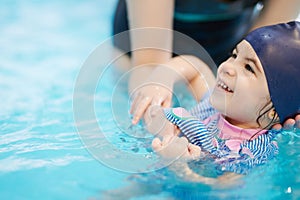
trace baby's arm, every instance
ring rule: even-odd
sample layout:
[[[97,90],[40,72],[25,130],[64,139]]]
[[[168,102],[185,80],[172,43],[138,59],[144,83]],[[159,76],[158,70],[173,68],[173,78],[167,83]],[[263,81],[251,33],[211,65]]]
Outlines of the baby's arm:
[[[201,183],[208,185],[210,185],[216,188],[226,188],[237,185],[240,185],[242,175],[230,172],[228,172],[215,178],[203,176],[196,173],[188,166],[187,162],[182,162],[178,161],[173,163],[168,167],[173,171],[179,176],[186,181],[192,182]]]
[[[186,55],[185,55],[178,57],[182,59],[179,59],[178,64],[181,65],[185,64],[186,68],[191,71],[193,71],[189,68],[193,68],[194,72],[197,75],[192,77],[188,75],[190,74],[188,73],[182,72],[182,73],[186,80],[188,80],[189,87],[192,93],[197,101],[200,101],[207,92],[207,91],[212,90],[215,85],[216,79],[216,78],[211,69],[208,65],[198,58],[194,56]]]
[[[187,161],[192,160],[200,159],[203,155],[199,146],[194,145],[188,142],[188,140],[184,137],[180,137],[174,136],[172,140],[166,143],[157,138],[153,140],[152,145],[153,149],[164,159],[170,161],[175,161],[168,168],[175,172],[180,178],[186,181],[193,182],[201,183],[214,186],[220,188],[224,187],[228,187],[236,185],[240,182],[242,176],[234,173],[227,173],[216,178],[202,176],[196,173],[188,167]]]

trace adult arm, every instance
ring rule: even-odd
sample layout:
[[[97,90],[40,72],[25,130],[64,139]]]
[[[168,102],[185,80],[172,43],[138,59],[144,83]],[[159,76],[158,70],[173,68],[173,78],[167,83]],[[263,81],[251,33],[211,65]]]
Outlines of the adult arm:
[[[300,10],[300,0],[288,0],[290,1],[284,0],[268,0],[270,1],[266,1],[263,11],[259,18],[252,28],[253,29],[263,26],[280,23],[291,21],[296,19],[299,14]]]
[[[155,88],[151,85],[146,85],[139,90],[143,93],[143,95],[136,97],[132,103],[131,112],[133,115],[133,124],[136,124],[150,105],[159,105],[165,100],[160,97],[168,98],[169,101],[171,101],[170,97],[165,97],[165,94],[172,90],[174,82],[185,80],[190,87],[193,94],[197,100],[201,99],[206,92],[214,86],[215,82],[215,77],[213,73],[209,67],[202,61],[196,57],[187,55],[182,56],[174,57],[166,64],[156,68],[154,72],[155,76],[150,76],[149,81],[155,83],[160,83],[160,85],[155,85]],[[145,98],[145,96],[150,97],[152,93],[155,95],[151,98]]]
[[[172,52],[172,41],[173,37],[172,32],[174,5],[174,0],[166,0],[162,1],[158,0],[126,0],[127,5],[130,33],[131,47],[133,51],[132,54],[132,63],[133,67],[148,67],[147,65],[151,64],[151,68],[157,64],[165,63],[171,58]],[[131,84],[130,91],[134,91],[135,87],[139,86],[145,77],[141,77],[141,72],[132,79],[134,79]]]

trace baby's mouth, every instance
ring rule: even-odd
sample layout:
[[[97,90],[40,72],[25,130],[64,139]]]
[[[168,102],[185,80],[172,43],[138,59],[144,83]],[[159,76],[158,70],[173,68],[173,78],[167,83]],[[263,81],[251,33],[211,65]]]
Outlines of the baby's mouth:
[[[217,87],[219,87],[226,91],[227,92],[233,93],[233,90],[228,87],[223,81],[219,80],[217,82]]]

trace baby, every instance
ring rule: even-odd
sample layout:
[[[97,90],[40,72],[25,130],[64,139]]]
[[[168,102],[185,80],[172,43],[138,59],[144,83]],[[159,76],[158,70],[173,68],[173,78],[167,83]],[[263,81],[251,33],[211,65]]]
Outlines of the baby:
[[[276,135],[279,131],[271,130],[272,125],[294,117],[300,113],[300,59],[300,22],[292,22],[262,27],[251,32],[237,45],[228,59],[219,66],[216,79],[206,64],[192,56],[181,56],[173,58],[170,64],[175,68],[176,73],[167,73],[166,76],[177,76],[175,80],[186,79],[189,83],[196,97],[201,99],[200,103],[190,112],[182,108],[164,109],[148,109],[145,115],[145,121],[148,126],[149,131],[161,137],[154,139],[152,144],[155,151],[159,152],[164,158],[177,158],[183,154],[185,158],[194,159],[203,156],[212,157],[222,172],[233,172],[239,174],[245,174],[253,167],[264,163],[273,158],[278,152],[278,148],[274,140]],[[200,176],[185,169],[190,179],[208,183],[215,183],[215,179]],[[197,73],[196,67],[200,70],[201,74]],[[214,85],[212,91],[208,90]]]

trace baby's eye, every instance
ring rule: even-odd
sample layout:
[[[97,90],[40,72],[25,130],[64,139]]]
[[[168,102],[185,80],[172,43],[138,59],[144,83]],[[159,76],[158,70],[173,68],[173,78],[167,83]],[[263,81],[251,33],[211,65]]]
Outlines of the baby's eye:
[[[231,57],[235,59],[236,57],[237,59],[237,55],[234,51],[231,55]]]
[[[246,64],[245,67],[245,69],[254,74],[255,74],[255,72],[252,67],[248,64]]]

